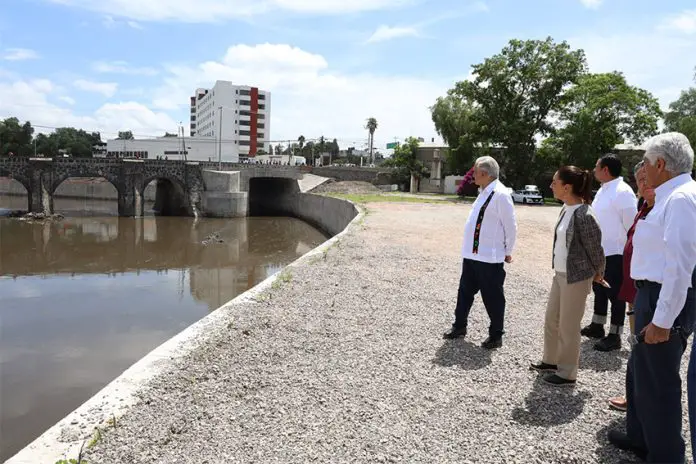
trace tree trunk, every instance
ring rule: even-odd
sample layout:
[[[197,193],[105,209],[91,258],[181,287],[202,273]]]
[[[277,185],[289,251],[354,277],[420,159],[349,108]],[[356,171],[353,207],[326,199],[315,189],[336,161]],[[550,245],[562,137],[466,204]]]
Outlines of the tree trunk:
[[[411,174],[410,185],[410,193],[414,194],[419,192],[418,191],[418,178],[413,174]]]

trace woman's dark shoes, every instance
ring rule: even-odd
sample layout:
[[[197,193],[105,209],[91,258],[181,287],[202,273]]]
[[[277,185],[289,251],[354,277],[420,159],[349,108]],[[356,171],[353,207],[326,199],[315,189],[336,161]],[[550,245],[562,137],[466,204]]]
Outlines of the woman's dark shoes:
[[[601,339],[605,337],[605,330],[603,325],[595,323],[592,323],[587,326],[581,329],[581,335],[590,338],[594,338]]]
[[[443,339],[454,339],[466,336],[467,332],[468,331],[464,328],[461,329],[453,328],[452,329],[444,334],[443,335]]]
[[[550,364],[542,362],[534,364],[534,363],[530,364],[530,369],[542,372],[556,371],[557,369],[557,365]]]
[[[621,349],[621,340],[619,334],[610,334],[598,341],[594,346],[595,350],[604,352],[608,352]]]
[[[563,378],[555,374],[549,374],[543,377],[543,381],[548,384],[555,386],[574,386],[576,383],[576,381]]]

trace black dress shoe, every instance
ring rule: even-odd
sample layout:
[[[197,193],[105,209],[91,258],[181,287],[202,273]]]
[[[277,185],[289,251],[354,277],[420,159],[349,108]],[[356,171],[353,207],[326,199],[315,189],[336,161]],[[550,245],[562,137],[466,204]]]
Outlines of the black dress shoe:
[[[647,450],[641,447],[634,445],[630,438],[624,433],[616,430],[612,430],[608,432],[608,440],[611,444],[620,449],[625,451],[629,451],[633,453],[641,459],[645,460],[647,458],[648,452]]]
[[[535,370],[541,372],[556,371],[557,369],[557,365],[550,364],[542,362],[535,364],[530,364],[530,369]]]
[[[543,379],[544,382],[553,386],[561,387],[562,386],[574,386],[577,382],[574,380],[566,379],[555,374],[548,374]]]
[[[489,336],[481,345],[484,349],[490,350],[495,349],[502,347],[502,337],[493,337]]]
[[[621,349],[621,340],[619,334],[610,334],[595,343],[594,348],[595,350],[604,352],[608,352]]]
[[[452,328],[452,329],[444,334],[443,335],[443,339],[454,339],[466,336],[467,332],[466,328],[460,329]]]
[[[592,323],[582,329],[581,330],[581,335],[590,338],[594,338],[601,339],[605,337],[605,330],[603,325],[595,323]]]

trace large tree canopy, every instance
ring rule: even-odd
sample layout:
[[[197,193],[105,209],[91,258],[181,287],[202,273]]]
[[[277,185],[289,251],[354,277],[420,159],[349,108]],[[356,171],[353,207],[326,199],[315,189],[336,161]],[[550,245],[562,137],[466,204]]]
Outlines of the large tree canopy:
[[[11,153],[15,156],[33,156],[35,150],[38,155],[50,157],[57,156],[62,150],[76,157],[91,157],[93,153],[93,146],[102,143],[100,133],[96,132],[92,133],[70,127],[60,128],[49,134],[38,134],[33,138],[34,129],[28,121],[21,125],[17,118],[8,118],[0,122],[0,156],[6,156]]]
[[[503,147],[509,152],[503,163],[508,177],[525,178],[529,173],[535,152],[535,138],[550,133],[553,128],[548,118],[554,112],[560,111],[566,103],[564,89],[577,82],[586,70],[585,53],[581,50],[571,50],[567,42],[555,43],[550,37],[545,40],[513,40],[499,53],[472,67],[474,79],[457,83],[451,94],[473,103],[481,137]]]
[[[665,129],[669,131],[676,131],[684,133],[690,140],[692,147],[696,148],[696,88],[692,87],[682,91],[679,98],[670,104],[669,109],[664,118],[665,125]]]
[[[592,166],[600,155],[612,151],[616,145],[626,141],[638,144],[658,132],[658,122],[662,115],[658,100],[645,90],[629,85],[621,72],[598,74],[588,74],[581,77],[576,85],[572,86],[565,94],[566,105],[558,112],[558,129],[549,139],[546,146],[561,150],[563,164],[574,164],[587,168]]]

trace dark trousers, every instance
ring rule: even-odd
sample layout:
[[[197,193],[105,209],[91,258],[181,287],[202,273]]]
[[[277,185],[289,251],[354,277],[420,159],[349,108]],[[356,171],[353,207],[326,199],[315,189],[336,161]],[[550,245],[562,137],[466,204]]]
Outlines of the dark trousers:
[[[624,323],[626,307],[626,303],[618,298],[618,294],[622,284],[623,278],[623,255],[613,255],[607,257],[604,277],[611,288],[607,288],[597,283],[593,283],[594,301],[594,316],[592,321],[603,325],[606,324],[606,320],[608,312],[609,303],[611,303],[611,320],[610,333],[620,334]]]
[[[458,293],[457,305],[455,311],[455,321],[453,325],[454,329],[466,329],[470,310],[476,294],[480,291],[482,299],[490,320],[489,333],[490,337],[498,337],[503,335],[505,307],[504,284],[506,274],[503,263],[487,263],[464,258]]]
[[[680,365],[696,315],[693,290],[689,289],[686,302],[674,325],[683,329],[673,332],[668,342],[650,345],[641,343],[634,346],[628,361],[626,385],[628,407],[626,419],[627,433],[633,444],[648,451],[647,462],[672,463],[685,463],[685,444],[682,434],[682,415]],[[661,288],[660,284],[642,281],[637,283],[638,290],[635,302],[635,333],[639,334],[652,320]]]

